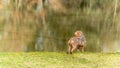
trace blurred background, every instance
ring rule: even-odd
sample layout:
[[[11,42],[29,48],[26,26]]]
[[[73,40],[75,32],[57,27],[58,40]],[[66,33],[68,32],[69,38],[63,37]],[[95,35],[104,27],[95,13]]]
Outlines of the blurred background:
[[[67,42],[69,38],[73,36],[73,33],[77,30],[82,30],[87,40],[87,46],[86,51],[89,52],[120,52],[120,4],[120,0],[0,0],[0,52],[15,52],[44,51],[49,51],[66,52],[67,50]]]

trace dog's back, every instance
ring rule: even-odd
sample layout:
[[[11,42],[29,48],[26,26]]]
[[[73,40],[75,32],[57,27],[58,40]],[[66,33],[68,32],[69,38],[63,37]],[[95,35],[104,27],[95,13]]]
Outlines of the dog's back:
[[[85,35],[78,37],[74,37],[70,38],[70,41],[69,39],[68,44],[72,45],[73,46],[79,45],[83,46],[86,45],[86,40],[84,36]]]

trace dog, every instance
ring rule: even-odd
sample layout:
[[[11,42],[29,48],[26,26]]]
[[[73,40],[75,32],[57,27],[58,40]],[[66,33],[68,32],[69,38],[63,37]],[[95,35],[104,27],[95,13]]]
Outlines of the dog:
[[[86,39],[82,31],[79,30],[75,32],[73,37],[68,40],[68,52],[66,53],[71,54],[74,52],[72,51],[78,50],[79,52],[80,48],[82,48],[82,52],[84,52],[86,45]]]

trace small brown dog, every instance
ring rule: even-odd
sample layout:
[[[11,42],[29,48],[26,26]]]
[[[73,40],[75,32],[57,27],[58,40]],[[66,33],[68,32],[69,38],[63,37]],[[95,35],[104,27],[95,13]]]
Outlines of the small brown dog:
[[[85,37],[82,32],[83,31],[77,31],[74,33],[74,37],[70,38],[68,42],[68,52],[66,53],[70,54],[74,53],[72,52],[78,49],[79,51],[81,47],[82,49],[82,51],[83,53],[86,46],[86,41]]]

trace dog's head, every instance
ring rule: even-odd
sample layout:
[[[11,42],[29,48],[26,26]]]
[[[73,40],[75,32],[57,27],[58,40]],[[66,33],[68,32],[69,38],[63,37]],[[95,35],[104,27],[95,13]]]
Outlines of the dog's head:
[[[78,30],[74,33],[74,36],[79,37],[83,34],[82,31]]]

